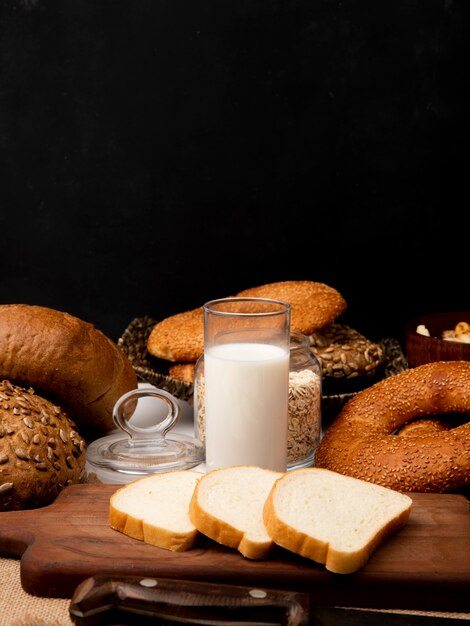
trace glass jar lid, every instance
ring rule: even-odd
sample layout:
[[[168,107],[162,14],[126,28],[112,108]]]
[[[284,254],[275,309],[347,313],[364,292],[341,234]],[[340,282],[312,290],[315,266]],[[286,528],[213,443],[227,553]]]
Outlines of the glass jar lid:
[[[87,449],[87,461],[91,467],[138,477],[159,472],[192,468],[204,462],[204,446],[199,440],[184,434],[171,431],[178,422],[180,415],[180,408],[174,397],[164,390],[143,388],[130,391],[119,398],[114,407],[113,418],[119,430],[90,443]],[[145,397],[151,397],[167,404],[169,410],[165,418],[159,419],[156,411],[152,418],[155,422],[146,427],[138,426],[131,421],[139,399]]]

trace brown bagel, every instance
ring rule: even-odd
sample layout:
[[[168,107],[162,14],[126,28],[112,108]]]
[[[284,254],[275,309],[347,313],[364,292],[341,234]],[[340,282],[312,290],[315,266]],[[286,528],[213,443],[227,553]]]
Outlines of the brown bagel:
[[[30,386],[43,396],[51,399],[62,407],[76,420],[81,432],[88,429],[91,434],[108,431],[115,427],[112,415],[114,404],[122,394],[137,387],[137,378],[130,361],[120,348],[94,326],[67,313],[35,305],[9,304],[0,306],[0,376],[20,385]]]
[[[432,492],[443,492],[455,490],[470,484],[470,421],[446,431],[403,436],[394,435],[401,426],[412,420],[426,416],[448,414],[470,414],[470,362],[460,361],[448,361],[425,364],[384,379],[359,393],[349,401],[327,429],[316,452],[315,465],[401,491]]]

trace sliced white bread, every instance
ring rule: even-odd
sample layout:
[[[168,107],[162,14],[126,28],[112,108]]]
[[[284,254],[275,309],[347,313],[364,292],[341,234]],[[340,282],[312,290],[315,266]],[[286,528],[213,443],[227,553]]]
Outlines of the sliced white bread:
[[[110,498],[109,515],[109,523],[112,528],[134,538],[156,546],[177,552],[187,550],[194,545],[198,537],[198,531],[189,519],[189,504],[196,485],[202,474],[194,471],[182,470],[159,473],[136,480],[118,489]]]
[[[203,476],[198,482],[190,502],[189,514],[192,522],[199,532],[221,544],[236,549],[245,557],[251,559],[262,559],[267,557],[273,548],[274,544],[263,523],[263,508],[267,497],[275,481],[283,474],[253,466],[236,466],[211,471]]]
[[[413,500],[407,495],[378,485],[320,468],[306,468],[292,471],[283,475],[274,485],[265,503],[263,517],[267,531],[275,543],[288,550],[322,564],[331,572],[342,574],[352,573],[362,567],[381,543],[404,526],[408,520]]]

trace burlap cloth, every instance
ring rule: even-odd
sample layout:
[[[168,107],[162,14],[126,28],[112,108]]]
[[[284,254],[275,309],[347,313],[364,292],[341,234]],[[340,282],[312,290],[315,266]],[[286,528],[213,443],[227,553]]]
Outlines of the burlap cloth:
[[[75,626],[69,616],[70,599],[36,597],[29,594],[22,589],[20,578],[20,560],[11,558],[0,558],[0,626]],[[445,613],[395,610],[391,611],[383,610],[384,613],[414,614],[449,618],[456,620],[456,625],[460,626],[465,623],[470,623],[470,614],[462,613]]]
[[[69,599],[34,597],[23,590],[20,579],[20,560],[11,558],[0,558],[0,626],[74,626],[69,616]]]

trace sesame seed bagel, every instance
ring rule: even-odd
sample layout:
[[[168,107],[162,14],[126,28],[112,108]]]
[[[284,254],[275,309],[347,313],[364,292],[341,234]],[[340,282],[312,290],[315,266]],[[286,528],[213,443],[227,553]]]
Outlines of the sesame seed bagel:
[[[431,432],[427,430],[404,436],[393,434],[413,419],[436,415],[470,414],[470,361],[447,361],[425,364],[384,379],[359,393],[349,401],[327,429],[315,454],[315,465],[401,491],[430,492],[447,492],[470,485],[470,421],[450,429]]]
[[[336,289],[322,283],[310,281],[282,281],[248,289],[235,294],[236,297],[256,297],[280,300],[291,305],[291,331],[308,335],[331,323],[346,310],[346,301]],[[194,363],[204,352],[204,319],[203,306],[173,315],[156,323],[147,340],[147,350],[153,356],[173,362]]]
[[[451,425],[447,422],[441,419],[425,418],[414,420],[404,425],[397,433],[397,435],[402,437],[407,436],[413,436],[419,434],[434,434],[440,432],[451,430]]]

